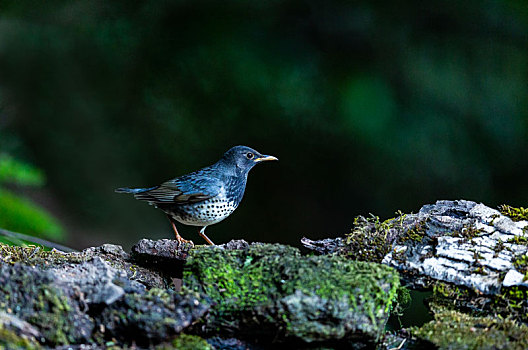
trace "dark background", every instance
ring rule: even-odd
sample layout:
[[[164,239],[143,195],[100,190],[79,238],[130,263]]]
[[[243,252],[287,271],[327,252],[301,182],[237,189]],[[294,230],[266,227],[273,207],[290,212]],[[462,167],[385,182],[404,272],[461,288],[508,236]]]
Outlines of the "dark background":
[[[129,196],[114,194],[113,188],[125,186],[151,186],[215,162],[231,146],[243,144],[279,158],[279,162],[260,165],[251,172],[244,200],[235,213],[223,222],[208,228],[208,235],[219,244],[232,238],[296,244],[302,236],[317,238],[347,234],[356,215],[373,213],[383,218],[394,216],[394,211],[415,212],[423,205],[441,199],[471,199],[495,207],[501,204],[528,205],[528,4],[524,1],[233,1],[35,1],[3,0],[0,7],[0,151],[39,167],[48,178],[44,189],[12,188],[18,194],[28,196],[52,213],[65,228],[64,242],[77,248],[107,242],[129,246],[142,237],[173,238],[165,214]],[[201,244],[194,227],[180,227],[183,236]]]

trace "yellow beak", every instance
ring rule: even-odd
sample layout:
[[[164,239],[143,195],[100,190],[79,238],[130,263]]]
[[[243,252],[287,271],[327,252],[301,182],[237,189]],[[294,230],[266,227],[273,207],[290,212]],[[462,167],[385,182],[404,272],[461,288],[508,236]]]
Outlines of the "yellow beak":
[[[255,162],[269,161],[273,161],[274,160],[278,161],[278,158],[277,158],[273,156],[267,155],[265,156],[264,156],[254,159]]]

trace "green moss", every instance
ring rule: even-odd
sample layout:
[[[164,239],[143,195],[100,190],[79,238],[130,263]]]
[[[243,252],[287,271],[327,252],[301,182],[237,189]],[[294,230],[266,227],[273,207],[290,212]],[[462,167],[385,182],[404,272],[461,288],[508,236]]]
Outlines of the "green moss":
[[[37,327],[42,334],[48,344],[66,344],[84,340],[91,332],[92,326],[87,315],[81,314],[77,304],[70,304],[68,299],[60,289],[55,288],[47,274],[31,267],[19,264],[10,265],[6,264],[0,266],[0,308],[21,318]]]
[[[97,318],[98,324],[96,328],[97,332],[94,337],[100,343],[104,340],[111,340],[121,344],[129,344],[132,340],[139,348],[150,348],[154,344],[172,339],[204,314],[208,310],[209,306],[206,301],[195,293],[179,293],[171,289],[163,289],[153,288],[144,293],[127,293],[121,298],[113,303],[110,307],[106,307]]]
[[[404,312],[405,309],[410,305],[412,300],[411,295],[409,289],[401,285],[397,292],[396,302],[393,305],[393,307],[391,311],[391,314],[399,316],[403,316]]]
[[[157,299],[161,300],[162,303],[167,304],[171,302],[172,298],[171,294],[168,293],[166,289],[156,288],[152,288],[142,297],[147,301],[157,301]]]
[[[391,251],[395,239],[401,244],[418,243],[422,242],[426,235],[427,224],[425,220],[419,221],[410,216],[398,211],[397,217],[382,221],[376,215],[369,218],[359,216],[354,219],[354,224],[351,233],[346,236],[346,245],[341,253],[346,256],[354,260],[377,262],[381,262],[386,255]],[[393,252],[395,259],[398,259],[399,252]]]
[[[506,304],[511,313],[517,311],[525,314],[524,321],[528,321],[528,307],[527,303],[528,297],[528,291],[525,287],[513,286],[505,289],[501,295],[496,299],[496,304],[503,303],[501,304]]]
[[[358,216],[354,220],[352,231],[346,237],[346,247],[343,254],[354,260],[374,262],[381,262],[389,252],[392,246],[387,237],[392,227],[391,221],[380,221],[379,217],[375,216],[368,218],[362,216]]]
[[[514,221],[519,221],[528,220],[528,208],[525,208],[521,207],[517,208],[507,205],[502,205],[499,207],[499,211],[504,215],[510,218]]]
[[[436,282],[433,287],[433,297],[437,299],[438,302],[438,298],[445,298],[449,300],[453,301],[457,299],[466,298],[471,295],[471,291],[466,288],[457,286],[452,284],[441,282]]]
[[[475,250],[473,252],[473,256],[474,264],[478,264],[483,258],[483,256],[479,251]],[[470,249],[469,251],[471,251]]]
[[[411,226],[400,235],[399,241],[400,243],[404,243],[409,241],[420,242],[422,241],[426,234],[426,222],[424,221],[420,221],[415,223],[415,224]]]
[[[445,282],[437,281],[433,285],[433,294],[431,298],[428,302],[429,307],[433,309],[438,308],[461,310],[467,311],[472,309],[475,313],[479,313],[479,309],[483,314],[485,313],[483,309],[481,310],[482,305],[475,304],[475,301],[480,301],[477,294],[473,290],[460,286]],[[489,304],[490,299],[486,300]]]
[[[272,247],[273,256],[269,256],[261,246],[251,250],[253,254],[246,254],[240,250],[234,250],[222,251],[218,249],[209,249],[205,248],[194,250],[187,262],[187,268],[184,276],[186,280],[196,276],[204,287],[206,295],[218,303],[217,311],[221,313],[253,307],[261,302],[265,302],[267,297],[280,295],[281,284],[273,282],[281,280],[281,271],[275,269],[283,257],[287,258],[292,255],[300,259],[300,254],[293,247]],[[192,287],[199,288],[198,284],[191,284]]]
[[[511,319],[505,319],[498,317],[475,317],[455,311],[441,310],[435,314],[435,320],[428,323],[420,328],[416,328],[412,330],[412,335],[431,342],[441,349],[524,349],[528,348],[528,326]]]
[[[528,237],[526,236],[516,236],[507,240],[507,243],[512,243],[520,245],[528,245]]]
[[[459,231],[455,231],[450,233],[451,236],[455,237],[459,237],[463,238],[463,241],[468,241],[480,235],[483,231],[483,229],[476,229],[475,227],[471,226],[465,226]]]
[[[518,271],[524,274],[525,274],[525,281],[527,279],[526,276],[528,273],[528,255],[524,254],[526,255],[519,255],[514,258],[513,263],[513,264]]]
[[[484,267],[482,266],[478,266],[474,268],[473,267],[472,273],[483,275],[487,275],[488,273]]]
[[[39,288],[35,302],[34,307],[37,312],[27,318],[27,321],[33,324],[38,325],[41,332],[50,343],[57,344],[66,344],[76,341],[69,335],[69,331],[73,325],[70,323],[73,321],[68,315],[71,310],[68,299],[57,290],[47,285],[43,285]]]
[[[499,253],[506,249],[504,243],[501,239],[498,239],[498,241],[496,245],[495,245],[493,249],[494,253],[494,258],[498,257]]]
[[[192,251],[185,267],[184,275],[185,287],[209,296],[216,305],[211,311],[205,327],[211,331],[240,327],[263,327],[259,322],[281,328],[288,334],[306,334],[310,331],[300,329],[311,322],[307,319],[302,327],[296,315],[276,304],[282,300],[289,305],[299,305],[310,302],[344,306],[348,313],[338,317],[348,317],[356,314],[359,320],[364,315],[369,318],[356,326],[361,329],[364,325],[364,330],[376,333],[382,331],[389,310],[398,293],[399,281],[397,273],[392,269],[382,265],[348,260],[339,256],[315,256],[303,257],[296,248],[275,244],[251,245],[247,250],[225,250],[214,247],[199,248]],[[335,325],[326,330],[329,335],[340,325]],[[285,296],[289,298],[288,302],[284,301]]]
[[[68,299],[62,295],[59,291],[49,286],[44,285],[39,288],[35,301],[33,305],[35,313],[29,316],[26,320],[31,323],[37,326],[49,343],[56,344],[67,344],[75,341],[76,339],[70,336],[71,327],[75,327],[69,313],[72,309],[68,303]]]
[[[494,225],[495,220],[499,218],[500,217],[502,216],[499,214],[492,214],[491,217],[490,225]]]
[[[34,339],[29,339],[18,335],[14,332],[10,330],[3,328],[0,324],[0,349],[22,349],[35,350],[42,349],[41,345]]]
[[[519,321],[528,322],[528,290],[526,287],[518,286],[502,288],[501,294],[486,296],[470,289],[443,282],[436,282],[433,286],[433,296],[430,304],[448,309],[461,310],[471,312],[475,315],[482,316],[492,313],[492,314],[501,315],[505,317],[511,317]]]
[[[28,247],[14,246],[0,243],[0,261],[4,263],[13,264],[20,262],[30,265],[45,265],[49,266],[54,264],[65,263],[79,263],[85,260],[84,256],[80,253],[66,253],[56,250],[46,250],[39,246],[26,246]]]
[[[155,347],[155,350],[167,350],[171,349],[186,350],[213,350],[215,349],[202,338],[194,335],[182,334],[172,340],[171,344],[162,344]]]

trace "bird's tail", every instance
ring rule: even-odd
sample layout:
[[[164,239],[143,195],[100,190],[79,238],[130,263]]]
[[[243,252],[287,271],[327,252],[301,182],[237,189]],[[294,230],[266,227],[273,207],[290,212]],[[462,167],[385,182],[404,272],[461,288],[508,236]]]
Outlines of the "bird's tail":
[[[145,188],[130,188],[126,187],[120,188],[115,189],[115,192],[118,193],[127,193],[136,194],[146,192],[154,189],[158,187],[156,185],[155,187]]]

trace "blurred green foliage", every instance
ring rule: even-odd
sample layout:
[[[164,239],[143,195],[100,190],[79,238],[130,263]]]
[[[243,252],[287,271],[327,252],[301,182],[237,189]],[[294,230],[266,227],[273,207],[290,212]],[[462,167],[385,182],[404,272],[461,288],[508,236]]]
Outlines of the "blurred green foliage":
[[[43,186],[45,179],[42,171],[28,164],[19,161],[6,154],[0,154],[0,184],[5,183],[11,183],[19,185],[38,186]]]
[[[142,2],[89,0],[39,2],[20,0],[4,0],[0,5],[0,130],[10,137],[0,140],[0,147],[35,164],[47,173],[49,186],[79,227],[120,232],[119,242],[131,242],[144,235],[170,236],[170,230],[161,213],[131,199],[113,194],[113,188],[130,185],[149,186],[212,163],[231,146],[243,143],[280,158],[280,163],[253,170],[244,202],[232,217],[208,231],[221,242],[233,237],[293,244],[303,235],[324,236],[349,232],[354,216],[371,212],[386,218],[398,209],[408,212],[441,198],[468,198],[494,206],[504,203],[526,207],[528,162],[528,12],[524,0],[398,2],[382,1],[226,1],[146,0]]]
[[[56,241],[60,241],[64,239],[64,231],[58,221],[54,218],[45,210],[31,201],[21,197],[1,187],[6,185],[13,184],[24,186],[34,186],[39,187],[43,185],[45,180],[43,173],[38,169],[28,164],[15,159],[6,154],[0,153],[0,228],[6,229],[11,231],[20,232]],[[14,238],[0,237],[0,242],[11,244],[24,245],[25,242]]]

